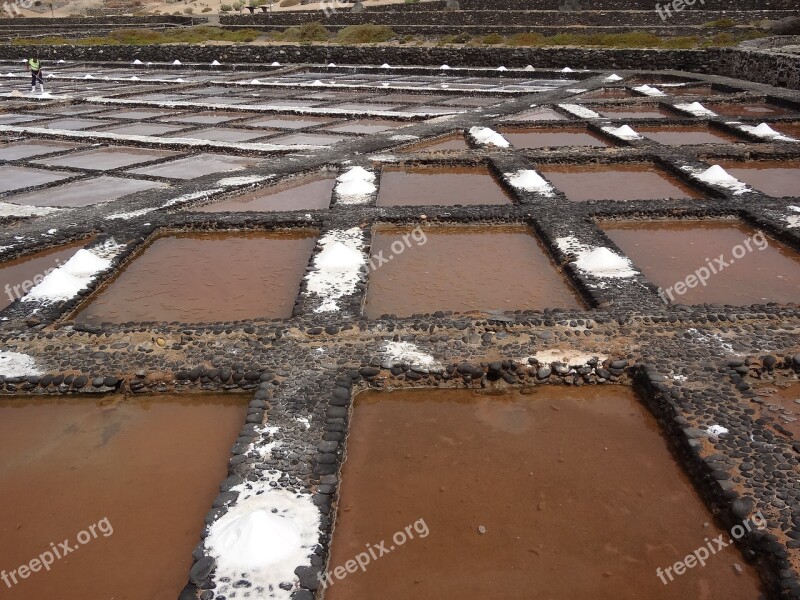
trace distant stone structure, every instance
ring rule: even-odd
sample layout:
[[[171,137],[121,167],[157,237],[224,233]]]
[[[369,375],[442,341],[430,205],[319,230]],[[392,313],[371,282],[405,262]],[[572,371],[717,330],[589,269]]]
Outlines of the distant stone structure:
[[[562,0],[562,2],[559,6],[559,11],[565,12],[570,11],[580,11],[581,7],[579,1],[580,0]]]
[[[446,7],[444,8],[448,11],[456,11],[460,10],[460,4],[458,0],[447,0]]]

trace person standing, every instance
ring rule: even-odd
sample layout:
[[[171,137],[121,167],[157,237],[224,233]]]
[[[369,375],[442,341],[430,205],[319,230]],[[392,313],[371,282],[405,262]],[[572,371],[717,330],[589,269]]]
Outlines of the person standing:
[[[44,84],[41,72],[42,70],[41,63],[37,57],[33,58],[28,58],[27,67],[30,72],[32,77],[31,82],[31,93],[35,93],[36,89],[37,81],[40,88],[40,92],[44,93]]]

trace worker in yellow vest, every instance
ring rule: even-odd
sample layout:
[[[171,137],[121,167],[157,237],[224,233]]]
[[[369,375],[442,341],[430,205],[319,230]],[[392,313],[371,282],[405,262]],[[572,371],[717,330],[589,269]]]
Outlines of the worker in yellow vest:
[[[44,82],[41,74],[42,68],[38,57],[34,58],[28,58],[27,67],[32,76],[31,85],[31,93],[35,93],[37,82],[40,87],[40,92],[44,93]]]

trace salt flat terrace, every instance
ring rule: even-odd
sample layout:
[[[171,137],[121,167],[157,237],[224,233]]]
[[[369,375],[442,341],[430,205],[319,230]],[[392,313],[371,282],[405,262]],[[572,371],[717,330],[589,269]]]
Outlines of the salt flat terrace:
[[[749,528],[713,568],[688,570],[665,589],[654,571],[638,575],[677,597],[697,597],[707,584],[751,597],[800,598],[800,491],[796,432],[800,313],[800,93],[720,76],[675,71],[496,68],[310,64],[219,65],[54,62],[46,65],[45,93],[31,93],[21,62],[0,62],[0,278],[5,293],[0,324],[0,423],[6,423],[9,455],[27,457],[2,485],[34,490],[50,477],[30,442],[42,435],[67,457],[105,446],[110,462],[144,447],[135,431],[154,431],[153,461],[128,465],[145,493],[177,488],[174,472],[204,453],[180,481],[204,496],[168,507],[196,524],[196,536],[161,531],[161,520],[135,526],[148,494],[109,518],[118,523],[114,536],[92,542],[96,558],[17,582],[42,598],[55,589],[107,590],[134,597],[314,599],[331,585],[341,597],[412,596],[417,577],[421,593],[440,594],[450,560],[426,571],[426,552],[453,553],[445,503],[432,508],[430,537],[398,563],[388,555],[368,580],[334,574],[350,549],[387,539],[404,524],[365,515],[362,465],[371,470],[369,443],[387,443],[380,503],[401,499],[410,464],[424,470],[423,433],[381,432],[384,410],[405,427],[427,427],[447,409],[424,403],[414,410],[414,389],[461,388],[471,396],[441,395],[463,421],[449,422],[440,435],[481,457],[482,426],[495,451],[525,452],[534,473],[541,447],[507,445],[539,430],[558,441],[580,437],[589,462],[610,446],[608,473],[628,474],[626,461],[641,447],[646,460],[630,462],[632,491],[605,502],[634,504],[649,524],[639,534],[646,547],[658,546],[674,527],[676,551],[649,556],[648,566],[682,561],[711,531]],[[532,574],[503,595],[523,598],[551,566],[560,573],[546,582],[569,597],[584,585],[598,597],[636,597],[609,554],[616,530],[598,531],[590,505],[547,512],[560,498],[530,499],[530,483],[515,489],[526,534],[536,518],[588,528],[581,544],[602,540],[583,580],[570,580],[571,563],[538,563],[539,552],[552,557],[560,528],[520,549]],[[513,534],[497,536],[499,503],[460,507],[457,528],[478,557],[485,541],[509,549]],[[650,455],[671,465],[666,476],[694,507],[677,518],[646,483]],[[571,464],[567,480],[551,463],[541,472],[570,494],[591,498],[591,473],[579,471],[572,451],[551,456]],[[0,549],[0,568],[26,562],[14,549],[47,547],[51,533],[0,528],[16,540]],[[479,496],[495,498],[521,474],[479,465],[498,479]],[[30,493],[9,502],[17,523],[35,521],[37,508]],[[209,432],[215,419],[242,426],[211,437],[207,446],[191,444],[187,431]],[[92,506],[98,516],[119,497],[82,498],[79,493],[64,506]],[[118,560],[118,578],[99,577],[100,554]],[[87,524],[64,515],[65,536]],[[80,439],[60,434],[93,420]],[[425,487],[425,503],[449,492]],[[116,486],[108,481],[86,485],[87,493]],[[352,444],[353,462],[342,471],[346,447]],[[624,438],[622,419],[641,437]],[[450,460],[444,445],[431,460]],[[397,510],[408,522],[426,517]]]

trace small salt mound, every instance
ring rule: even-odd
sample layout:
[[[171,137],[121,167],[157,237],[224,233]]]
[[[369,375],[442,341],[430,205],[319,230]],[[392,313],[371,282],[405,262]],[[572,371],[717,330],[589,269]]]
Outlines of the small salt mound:
[[[139,77],[134,76],[130,77],[130,80],[133,81],[138,81],[141,79],[137,78]]]
[[[799,141],[795,139],[784,135],[773,129],[766,123],[762,123],[756,127],[743,124],[739,125],[740,129],[753,135],[763,138],[778,141]]]
[[[450,65],[444,64],[440,66],[441,71],[442,70],[448,70],[452,67],[448,66]]]
[[[510,173],[506,174],[506,178],[510,185],[520,190],[540,193],[548,196],[552,196],[553,190],[552,186],[534,170],[521,170],[514,173]]]
[[[710,110],[705,107],[699,102],[694,102],[687,104],[676,104],[675,107],[685,112],[687,112],[696,116],[718,116],[714,112]]]
[[[340,198],[340,202],[345,203],[356,203],[365,202],[377,189],[373,182],[376,180],[375,174],[359,166],[351,168],[337,178],[337,182],[336,191]]]
[[[281,63],[280,63],[276,61],[272,63],[271,62],[271,66],[276,66],[274,67],[281,66]]]
[[[307,276],[307,291],[317,294],[322,300],[321,304],[315,308],[315,312],[330,312],[339,310],[338,300],[343,297],[354,293],[360,278],[359,274],[365,262],[362,250],[363,243],[361,230],[357,227],[346,230],[334,230],[326,234],[320,241],[323,250],[314,258],[314,270]]]
[[[574,70],[568,67],[565,67],[560,71],[565,73],[572,72]]]
[[[706,432],[711,436],[718,437],[721,435],[726,434],[730,431],[728,429],[722,426],[715,424],[707,427]]]
[[[315,80],[309,85],[316,86],[322,86],[325,84],[320,80]]]
[[[501,66],[496,69],[498,71],[506,71],[508,70],[505,66]]]
[[[133,62],[134,65],[142,65],[143,63],[139,59],[135,59]]]
[[[713,165],[713,166],[697,175],[698,179],[707,183],[720,186],[732,190],[736,193],[743,193],[748,191],[748,186],[729,174],[719,165]]]
[[[175,60],[174,60],[172,64],[178,66],[176,65],[181,65],[182,63],[177,59]]]
[[[242,569],[250,569],[279,562],[291,556],[301,544],[301,536],[296,524],[280,515],[276,515],[265,510],[257,510],[219,523],[215,533],[215,548],[221,555],[225,562],[233,564]]]
[[[499,147],[506,148],[510,146],[509,142],[501,135],[497,132],[487,127],[472,127],[469,131],[469,133],[479,145],[493,145]]]
[[[23,298],[23,301],[61,301],[73,298],[90,283],[97,274],[107,269],[112,262],[85,249],[80,249],[65,264],[51,272]]]
[[[535,69],[532,65],[528,64],[523,70],[526,71],[534,71]]]
[[[289,600],[293,589],[285,590],[281,584],[288,583],[294,588],[298,580],[294,572],[296,567],[310,565],[310,558],[319,539],[319,511],[313,503],[310,495],[295,494],[288,491],[269,488],[262,493],[246,497],[230,508],[227,513],[211,525],[205,544],[208,554],[216,559],[217,593],[225,597],[234,597],[236,590],[235,583],[245,578],[256,587],[272,590],[269,596],[275,600]]]
[[[257,85],[261,84],[260,80],[256,79],[252,79],[249,83],[252,85]]]
[[[332,62],[327,65],[329,67],[334,67],[338,66],[336,64]]]
[[[385,64],[381,65],[381,68],[391,68],[389,64],[387,63],[383,63]]]
[[[630,260],[616,254],[609,249],[604,247],[599,247],[588,251],[582,252],[576,262],[576,267],[580,270],[598,277],[611,278],[628,278],[636,275],[636,271],[632,267]]]
[[[666,96],[666,94],[657,88],[646,84],[632,88],[639,92],[649,96]]]
[[[221,64],[218,60],[214,59],[216,60],[212,61],[211,66],[220,66]]]
[[[609,82],[615,82],[620,81],[624,78],[616,74],[611,74],[610,76],[606,77],[604,81]]]
[[[641,139],[641,136],[633,129],[627,125],[623,125],[619,127],[608,126],[601,129],[612,135],[618,137],[622,139],[631,140]]]
[[[96,79],[90,74],[86,74],[84,77],[84,79]]]

